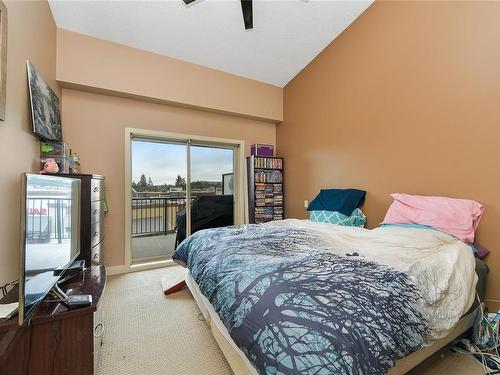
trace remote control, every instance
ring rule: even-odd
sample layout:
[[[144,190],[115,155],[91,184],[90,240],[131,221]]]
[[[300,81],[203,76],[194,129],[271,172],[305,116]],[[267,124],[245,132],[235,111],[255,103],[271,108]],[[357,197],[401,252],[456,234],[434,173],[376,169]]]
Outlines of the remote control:
[[[92,296],[90,295],[71,295],[69,296],[68,297],[68,301],[67,299],[66,304],[70,310],[76,309],[89,306],[92,304]]]

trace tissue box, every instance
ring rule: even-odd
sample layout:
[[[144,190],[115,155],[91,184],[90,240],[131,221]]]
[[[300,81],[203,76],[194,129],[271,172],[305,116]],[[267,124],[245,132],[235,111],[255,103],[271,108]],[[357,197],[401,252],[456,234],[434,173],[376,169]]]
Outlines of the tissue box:
[[[274,146],[270,145],[260,144],[253,144],[255,145],[251,145],[251,155],[258,156],[269,157],[273,157],[274,155]]]

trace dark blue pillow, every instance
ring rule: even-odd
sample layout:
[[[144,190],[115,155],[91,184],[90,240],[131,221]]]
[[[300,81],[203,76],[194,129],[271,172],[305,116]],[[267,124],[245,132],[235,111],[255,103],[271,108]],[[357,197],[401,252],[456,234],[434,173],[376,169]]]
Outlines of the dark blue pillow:
[[[311,201],[307,209],[309,211],[321,210],[332,211],[337,211],[347,216],[351,215],[354,209],[359,208],[364,202],[366,193],[367,192],[355,189],[322,189],[318,195]]]

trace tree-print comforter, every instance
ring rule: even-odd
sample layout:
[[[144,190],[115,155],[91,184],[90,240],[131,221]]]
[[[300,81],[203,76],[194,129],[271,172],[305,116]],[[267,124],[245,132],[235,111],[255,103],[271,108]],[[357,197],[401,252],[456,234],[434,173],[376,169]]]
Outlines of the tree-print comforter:
[[[188,267],[199,288],[213,306],[235,343],[245,354],[260,374],[384,374],[393,366],[396,360],[428,344],[431,340],[445,335],[473,303],[476,278],[474,270],[474,257],[466,245],[450,236],[434,230],[383,227],[372,230],[290,219],[266,224],[236,226],[199,231],[182,242],[173,255],[174,260]]]

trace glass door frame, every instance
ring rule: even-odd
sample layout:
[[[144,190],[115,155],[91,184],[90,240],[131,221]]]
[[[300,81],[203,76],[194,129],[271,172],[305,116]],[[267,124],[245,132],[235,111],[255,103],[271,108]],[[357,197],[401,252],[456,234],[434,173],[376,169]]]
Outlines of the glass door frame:
[[[233,150],[234,196],[234,225],[248,223],[248,197],[246,183],[245,142],[241,140],[200,136],[189,134],[172,133],[142,129],[126,128],[125,133],[125,226],[125,247],[124,251],[125,264],[117,269],[117,273],[128,272],[174,265],[173,260],[161,260],[142,263],[133,263],[131,250],[132,222],[131,202],[132,192],[132,162],[131,145],[133,140],[155,141],[169,143],[186,144],[186,236],[191,234],[191,222],[190,181],[191,170],[190,146],[204,146],[229,149]]]

